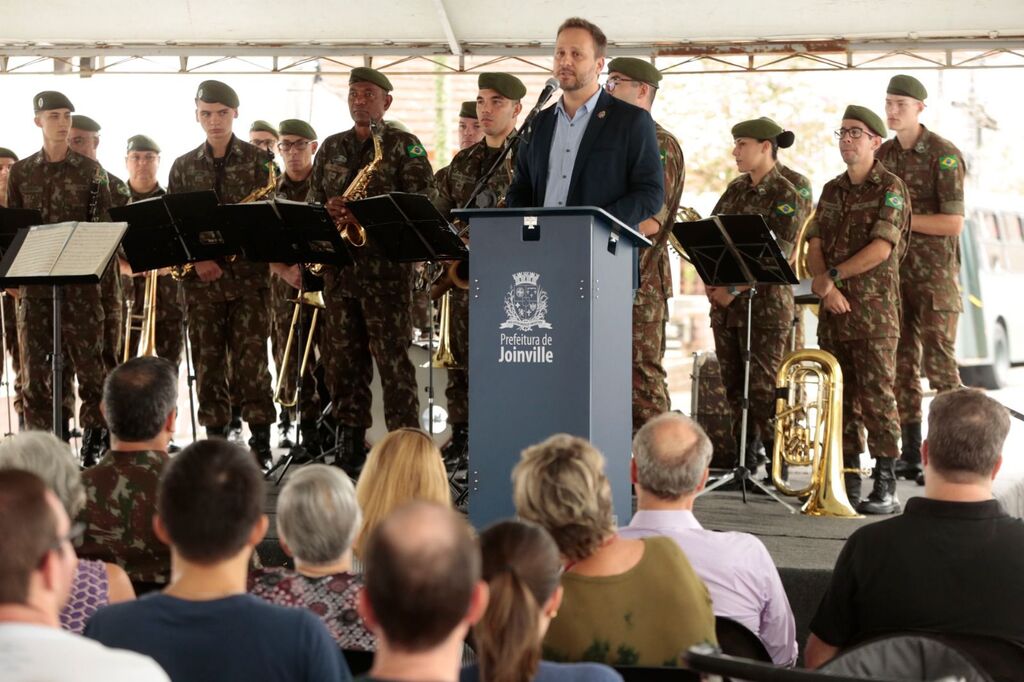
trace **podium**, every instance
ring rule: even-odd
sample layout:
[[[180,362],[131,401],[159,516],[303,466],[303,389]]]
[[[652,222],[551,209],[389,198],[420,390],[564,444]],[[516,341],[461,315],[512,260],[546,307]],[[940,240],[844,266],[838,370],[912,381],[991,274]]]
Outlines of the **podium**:
[[[627,523],[631,516],[630,462],[632,421],[632,301],[639,278],[639,247],[651,245],[649,240],[597,207],[468,209],[453,212],[471,223],[469,381],[470,428],[469,518],[477,529],[514,514],[511,473],[523,449],[561,432],[586,438],[605,455],[618,524]]]

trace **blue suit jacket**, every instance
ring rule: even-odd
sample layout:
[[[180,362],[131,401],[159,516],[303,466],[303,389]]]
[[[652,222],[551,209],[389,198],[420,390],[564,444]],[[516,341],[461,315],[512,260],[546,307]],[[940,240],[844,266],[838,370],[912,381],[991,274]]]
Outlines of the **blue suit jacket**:
[[[583,136],[574,164],[566,206],[598,206],[631,227],[654,215],[661,209],[664,199],[664,172],[661,164],[654,122],[649,113],[640,108],[616,99],[602,89]],[[515,173],[506,195],[506,206],[511,207],[538,207],[544,205],[551,145],[556,121],[556,107],[552,106],[538,113],[533,125],[532,137],[528,143],[522,143],[517,151]]]

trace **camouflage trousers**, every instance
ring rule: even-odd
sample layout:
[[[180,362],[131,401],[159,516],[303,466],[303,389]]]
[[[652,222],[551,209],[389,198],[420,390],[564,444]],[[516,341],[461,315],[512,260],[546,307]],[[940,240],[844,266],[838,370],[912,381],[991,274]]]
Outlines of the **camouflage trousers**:
[[[773,434],[771,423],[775,413],[775,382],[776,374],[789,343],[789,329],[785,327],[770,328],[754,327],[751,334],[751,354],[747,427],[747,443],[772,440]],[[746,348],[746,327],[731,327],[715,323],[712,327],[723,385],[732,410],[734,434],[739,442],[742,419],[742,404],[744,384],[744,355]]]
[[[372,401],[371,386],[374,360],[379,371],[382,386],[386,426],[389,431],[405,426],[418,426],[418,400],[416,374],[408,354],[411,337],[411,291],[406,280],[384,292],[365,293],[358,298],[343,296],[335,284],[335,279],[329,277],[325,294],[327,309],[324,343],[325,355],[331,359],[326,368],[326,380],[333,402],[333,414],[341,425],[369,428],[372,424]]]
[[[123,345],[123,309],[123,296],[121,278],[118,269],[118,260],[115,256],[111,261],[100,282],[102,303],[105,316],[103,339],[103,362],[108,373],[114,369],[122,360]]]
[[[66,285],[63,290],[64,300],[61,309],[62,356],[64,361],[64,391],[70,389],[72,372],[77,376],[81,405],[79,422],[83,428],[101,428],[105,422],[99,410],[106,371],[103,358],[105,331],[105,317],[98,285]],[[53,350],[53,307],[52,298],[22,298],[17,311],[17,323],[21,356],[21,372],[24,412],[27,429],[52,431],[52,366],[50,358]],[[74,397],[64,393],[64,409],[66,414]]]
[[[23,413],[23,402],[21,380],[20,355],[19,351],[17,325],[17,309],[20,303],[16,297],[4,294],[2,303],[4,319],[4,340],[7,352],[10,356],[14,376],[8,378],[12,385],[14,394],[13,407],[18,414]]]
[[[272,328],[272,341],[273,355],[279,376],[284,357],[284,353],[296,305],[287,299],[294,299],[298,291],[279,278],[273,278],[271,284]],[[320,337],[325,315],[322,310],[317,313],[315,336],[306,368],[302,378],[300,416],[301,421],[316,421],[321,413],[321,402],[315,372],[318,356],[323,357],[320,351]],[[304,304],[300,312],[301,334],[296,333],[289,354],[287,371],[278,389],[283,400],[291,400],[295,391],[295,379],[308,336],[315,308]],[[295,407],[287,409],[294,417]]]
[[[667,300],[639,301],[633,305],[632,330],[632,421],[634,434],[645,422],[670,410],[670,398],[667,383],[667,374],[662,363],[666,348],[665,327],[668,315]]]
[[[955,350],[955,343],[959,313],[959,299],[936,293],[916,283],[907,282],[901,285],[902,314],[900,336],[896,357],[896,376],[895,391],[901,424],[922,423],[922,391],[920,378],[922,367],[932,389],[938,392],[948,391],[960,387],[960,379]]]
[[[243,419],[252,426],[271,425],[277,417],[272,395],[267,348],[269,332],[268,289],[260,288],[249,292],[239,299],[224,301],[188,301],[189,333],[196,375],[199,423],[205,427],[226,425],[230,422],[231,410],[227,356],[232,358],[233,379],[240,393]]]
[[[157,356],[169,360],[178,368],[181,362],[184,346],[182,327],[184,315],[178,291],[179,283],[169,275],[160,275],[157,280],[155,338],[155,347]],[[122,277],[122,287],[125,297],[125,310],[127,315],[127,306],[131,304],[131,313],[134,317],[129,344],[133,356],[139,346],[139,327],[144,313],[145,277]]]
[[[836,342],[822,338],[819,346],[834,355],[840,364],[843,376],[843,450],[845,454],[856,454],[864,452],[863,430],[867,430],[867,445],[873,457],[899,457],[900,426],[894,392],[897,338],[862,339]]]
[[[448,368],[446,395],[450,424],[466,424],[469,420],[468,393],[469,389],[468,374],[469,314],[468,291],[453,287],[450,294],[450,323],[449,340],[456,367]]]

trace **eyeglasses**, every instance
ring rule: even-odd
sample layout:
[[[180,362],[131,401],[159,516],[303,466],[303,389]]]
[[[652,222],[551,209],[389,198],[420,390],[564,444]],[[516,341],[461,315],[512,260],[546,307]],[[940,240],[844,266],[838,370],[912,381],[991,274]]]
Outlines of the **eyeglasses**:
[[[867,136],[869,138],[880,137],[870,133],[866,130],[858,127],[852,128],[841,128],[834,131],[834,134],[837,139],[842,140],[844,136],[848,135],[853,140],[859,139],[863,136]]]
[[[310,141],[299,141],[293,142],[287,141],[285,142],[279,142],[277,146],[278,149],[283,152],[287,152],[293,149],[299,151],[303,151],[310,145]]]
[[[73,547],[81,538],[87,527],[85,523],[79,522],[75,522],[70,527],[68,532],[64,535],[58,538],[48,547],[40,558],[40,564],[45,558],[50,551],[62,551],[65,542],[71,543]]]
[[[605,88],[608,92],[612,92],[620,83],[639,83],[640,81],[617,76],[613,76],[606,79]]]

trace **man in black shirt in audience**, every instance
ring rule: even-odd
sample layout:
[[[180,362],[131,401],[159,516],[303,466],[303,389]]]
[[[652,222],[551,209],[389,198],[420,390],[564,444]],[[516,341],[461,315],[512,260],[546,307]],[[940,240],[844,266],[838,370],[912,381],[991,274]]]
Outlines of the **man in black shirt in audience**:
[[[922,447],[922,461],[926,474],[925,496],[909,499],[903,515],[860,528],[850,536],[838,559],[830,584],[811,623],[805,658],[808,667],[818,667],[835,656],[839,651],[864,640],[890,633],[934,633],[990,637],[1024,644],[1024,580],[1024,520],[1009,517],[992,494],[992,483],[1002,463],[1002,448],[1010,426],[1007,409],[978,390],[962,389],[938,395],[929,407],[927,439]]]

